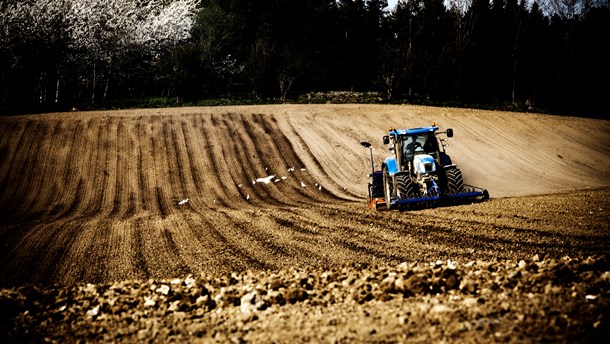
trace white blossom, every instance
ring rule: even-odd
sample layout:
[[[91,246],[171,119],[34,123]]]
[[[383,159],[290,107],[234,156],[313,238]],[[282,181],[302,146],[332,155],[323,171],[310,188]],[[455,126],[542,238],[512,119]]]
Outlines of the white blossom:
[[[111,49],[118,49],[130,45],[137,45],[142,48],[154,51],[168,45],[175,44],[188,38],[200,0],[178,0],[169,2],[162,0],[36,0],[11,2],[0,6],[0,43],[6,43],[13,39],[29,40],[64,35],[69,36],[69,46],[76,50],[84,50],[90,53],[99,54],[107,53]],[[63,24],[58,27],[57,23]]]

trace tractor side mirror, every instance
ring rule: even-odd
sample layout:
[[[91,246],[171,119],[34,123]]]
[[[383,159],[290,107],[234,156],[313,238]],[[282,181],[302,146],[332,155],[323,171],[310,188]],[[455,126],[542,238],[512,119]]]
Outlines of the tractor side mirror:
[[[383,136],[383,143],[385,144],[389,144],[389,136],[385,135],[387,136]]]
[[[372,145],[368,142],[364,141],[360,143],[362,144],[361,145],[366,148],[368,148]]]
[[[453,129],[449,128],[446,131],[447,138],[448,137],[453,137]]]

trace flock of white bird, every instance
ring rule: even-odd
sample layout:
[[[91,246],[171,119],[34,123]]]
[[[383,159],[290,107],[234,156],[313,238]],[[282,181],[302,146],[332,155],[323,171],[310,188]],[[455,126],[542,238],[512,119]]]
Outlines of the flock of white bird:
[[[289,178],[286,176],[277,177],[274,175],[269,175],[265,177],[260,177],[254,180],[252,180],[252,185],[256,185],[257,183],[262,184],[269,184],[272,180],[275,184],[276,183]],[[295,167],[291,167],[286,170],[290,173],[295,171]],[[316,183],[315,182],[315,186],[321,191],[322,190],[322,186],[320,184]],[[304,188],[308,186],[302,181],[300,181],[300,185],[303,189]],[[248,193],[245,198],[247,199],[245,200],[250,200],[250,196]],[[303,172],[307,170],[304,168],[299,169]],[[243,184],[239,184],[238,187],[243,187]],[[268,171],[268,168],[265,168],[265,171]]]
[[[276,177],[276,175],[269,175],[265,177],[260,177],[251,181],[252,185],[261,184],[268,184],[272,182],[276,183],[289,178],[286,176]],[[189,202],[189,198],[185,198],[177,202],[178,205],[183,205]],[[286,170],[290,173],[295,171],[295,167],[291,167]],[[303,189],[308,186],[302,181],[300,181],[300,185]],[[315,182],[315,186],[321,191],[323,187],[319,184]],[[247,194],[245,197],[246,200],[250,201],[250,194]],[[243,184],[238,184],[238,188],[243,188]],[[299,169],[303,172],[307,170],[304,168]],[[268,171],[268,168],[265,168],[265,171]],[[216,201],[214,198],[213,202],[216,203]]]

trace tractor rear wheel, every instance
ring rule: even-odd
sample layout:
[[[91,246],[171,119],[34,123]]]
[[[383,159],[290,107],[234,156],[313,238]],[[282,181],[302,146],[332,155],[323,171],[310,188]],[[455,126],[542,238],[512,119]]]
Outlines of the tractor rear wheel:
[[[464,191],[464,187],[463,178],[460,170],[456,167],[450,167],[445,170],[447,181],[447,189],[446,191],[448,195],[463,193]]]
[[[391,196],[393,192],[393,185],[392,180],[387,169],[387,166],[384,165],[382,169],[383,179],[383,183],[385,202],[387,209],[392,209],[391,198]]]
[[[408,174],[401,174],[396,176],[396,181],[397,197],[403,199],[410,198],[414,198],[416,195],[416,189],[414,184],[411,178]]]

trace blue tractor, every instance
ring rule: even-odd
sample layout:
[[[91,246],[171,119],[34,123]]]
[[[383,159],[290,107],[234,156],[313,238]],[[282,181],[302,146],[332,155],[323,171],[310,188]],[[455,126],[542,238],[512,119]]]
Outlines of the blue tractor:
[[[446,152],[448,138],[453,137],[453,130],[439,131],[439,127],[433,124],[433,126],[399,130],[390,128],[389,135],[383,136],[383,143],[391,145],[389,149],[392,154],[384,160],[381,170],[375,171],[371,145],[367,142],[360,143],[371,150],[371,162],[372,166],[371,181],[368,186],[368,200],[369,208],[376,208],[383,203],[389,209],[404,206],[434,206],[443,203],[470,200],[480,200],[489,198],[489,191],[473,186],[464,184],[462,174]]]

